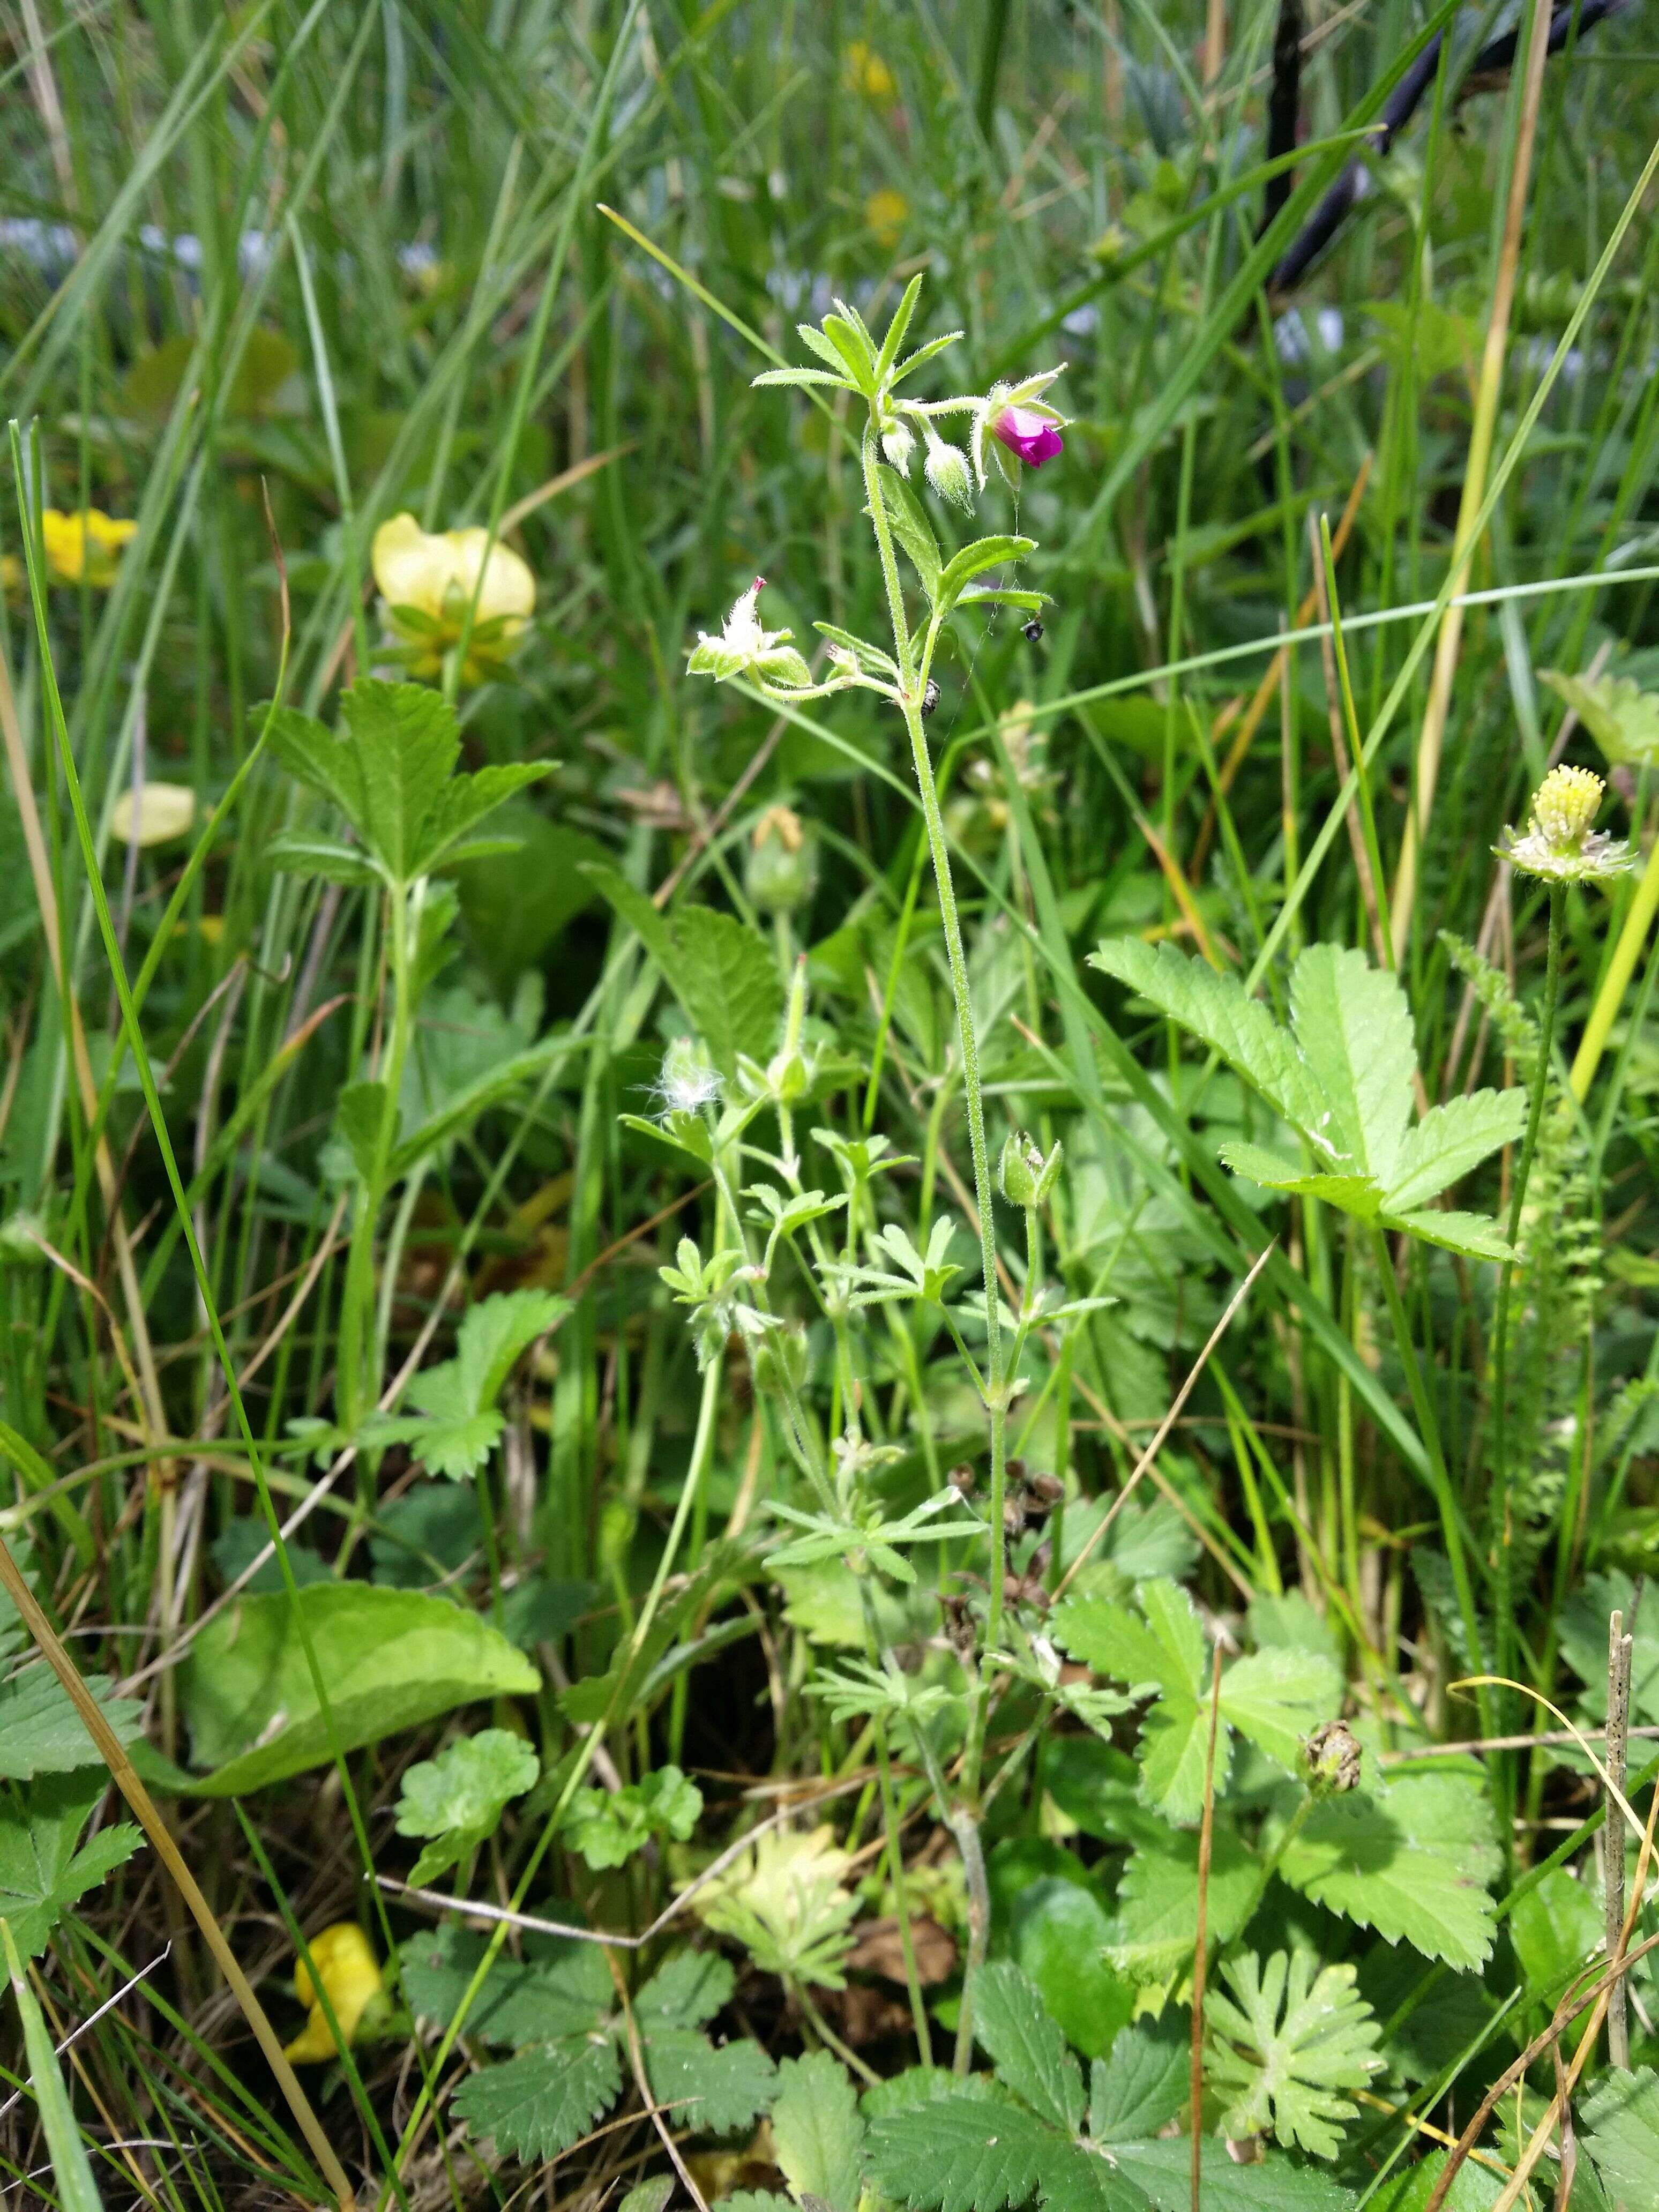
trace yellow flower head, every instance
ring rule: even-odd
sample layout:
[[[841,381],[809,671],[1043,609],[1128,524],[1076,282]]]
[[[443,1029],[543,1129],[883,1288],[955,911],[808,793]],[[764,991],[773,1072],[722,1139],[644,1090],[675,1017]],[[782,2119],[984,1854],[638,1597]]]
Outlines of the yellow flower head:
[[[382,1991],[382,1972],[364,1931],[356,1922],[340,1922],[327,1927],[310,1941],[310,1954],[346,2044],[353,2044],[366,2010]],[[337,2056],[337,2047],[303,1958],[295,1965],[295,1990],[299,2002],[311,2008],[305,2030],[286,2047],[285,2055],[291,2063],[322,2063]]]
[[[133,520],[112,518],[95,507],[70,514],[48,507],[41,515],[42,537],[49,574],[58,580],[76,584],[84,580],[105,588],[114,580],[121,550],[137,533],[138,525]]]
[[[890,187],[884,187],[872,193],[866,200],[865,212],[867,223],[880,245],[890,250],[897,242],[909,213],[909,203],[902,193]]]
[[[1606,882],[1627,871],[1633,860],[1628,843],[1592,830],[1606,788],[1603,780],[1588,769],[1560,764],[1548,772],[1534,797],[1528,829],[1523,836],[1506,829],[1494,850],[1522,872],[1553,884]]]
[[[459,641],[476,590],[477,599],[463,674],[466,682],[479,683],[497,672],[513,650],[534,607],[537,588],[532,570],[518,554],[499,542],[488,549],[489,533],[478,527],[428,534],[405,512],[380,526],[373,542],[372,565],[389,624],[406,648],[404,655],[411,674],[429,678],[440,674],[446,653]]]
[[[842,58],[842,82],[845,88],[878,103],[890,101],[896,95],[896,85],[893,72],[883,57],[862,40],[853,40],[843,48]]]
[[[122,793],[116,802],[111,816],[111,832],[119,842],[146,848],[170,842],[188,834],[195,820],[196,798],[191,787],[161,781],[146,781],[136,800],[131,789]]]

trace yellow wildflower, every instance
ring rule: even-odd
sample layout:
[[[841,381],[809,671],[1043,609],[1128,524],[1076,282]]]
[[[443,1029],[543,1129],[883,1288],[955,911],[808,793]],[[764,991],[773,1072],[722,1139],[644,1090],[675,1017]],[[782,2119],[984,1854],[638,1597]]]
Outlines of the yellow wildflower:
[[[382,1973],[366,1935],[356,1922],[334,1923],[310,1941],[310,1954],[346,2045],[353,2043],[366,2010],[382,1991]],[[310,2008],[306,2028],[286,2048],[284,2054],[291,2063],[322,2063],[336,2057],[337,2047],[303,1958],[295,1965],[295,1988],[297,1999]]]
[[[95,586],[106,586],[114,580],[121,550],[137,533],[138,525],[133,520],[112,518],[95,507],[70,514],[48,507],[41,515],[41,532],[49,574],[66,582],[79,583],[83,578]]]
[[[164,843],[187,835],[195,822],[196,795],[191,787],[164,781],[146,781],[137,799],[131,790],[125,791],[116,801],[111,817],[112,834],[119,842],[146,848]]]
[[[866,200],[865,210],[866,222],[879,244],[890,249],[896,244],[909,213],[909,204],[904,195],[891,187],[883,187],[872,193]]]
[[[850,41],[842,50],[842,82],[845,88],[876,102],[890,101],[896,95],[896,85],[893,72],[883,57],[861,39]]]
[[[9,555],[0,555],[0,591],[8,596],[20,593],[24,586],[25,574],[22,563],[16,556]]]
[[[404,655],[411,674],[432,678],[441,672],[445,654],[459,642],[476,590],[477,599],[462,676],[475,684],[497,672],[516,644],[535,604],[536,585],[532,573],[519,554],[498,542],[488,549],[489,533],[480,527],[428,534],[405,512],[380,526],[374,541],[371,562],[389,624],[405,648]]]

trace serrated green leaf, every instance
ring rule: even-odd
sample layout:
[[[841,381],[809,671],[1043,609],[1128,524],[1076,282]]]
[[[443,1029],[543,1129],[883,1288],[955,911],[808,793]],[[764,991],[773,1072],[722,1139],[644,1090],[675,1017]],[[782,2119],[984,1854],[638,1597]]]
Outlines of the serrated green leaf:
[[[1421,1207],[1495,1151],[1520,1139],[1524,1129],[1528,1103],[1525,1091],[1517,1087],[1501,1092],[1487,1090],[1457,1097],[1431,1109],[1407,1134],[1382,1203],[1391,1214],[1405,1214]]]
[[[522,1961],[498,1954],[466,2019],[465,2032],[469,2038],[515,2049],[532,2044],[586,2037],[599,2029],[614,2001],[614,1987],[601,1946],[583,1942],[528,1936]],[[484,1955],[489,1939],[451,1923],[410,1939],[398,1950],[398,1977],[412,2012],[418,2020],[447,2029]]]
[[[1428,1209],[1397,1215],[1385,1213],[1378,1218],[1384,1229],[1401,1230],[1425,1241],[1474,1259],[1502,1262],[1513,1255],[1498,1224],[1487,1217],[1467,1212]]]
[[[733,1079],[739,1053],[764,1063],[776,1046],[784,1005],[775,956],[763,938],[733,917],[702,905],[683,908],[674,918],[672,928],[672,963],[666,977],[715,1066],[727,1080]]]
[[[1224,2143],[1212,2138],[1201,2142],[1201,2212],[1352,2212],[1355,2197],[1317,2169],[1299,2165],[1271,2148],[1254,2165],[1237,2165]],[[1179,2137],[1121,2147],[1115,2153],[1121,2171],[1144,2190],[1154,2212],[1191,2212],[1190,2140]]]
[[[1328,1660],[1318,1653],[1278,1649],[1242,1657],[1227,1668],[1222,1678],[1221,1709],[1224,1718],[1289,1772],[1296,1773],[1302,1744],[1318,1725],[1335,1717],[1341,1699],[1342,1679]]]
[[[1034,1982],[1014,1963],[1005,1960],[981,1967],[973,1978],[970,1993],[974,2035],[990,2057],[1003,2083],[1043,2118],[1073,2134],[1080,2127],[1085,2101],[1081,2071],[1060,2027],[1048,2014]]]
[[[1328,1117],[1329,1104],[1288,1030],[1277,1023],[1267,1006],[1247,996],[1237,976],[1220,974],[1165,942],[1155,949],[1138,939],[1103,941],[1089,963],[1121,981],[1212,1048],[1293,1127],[1310,1133],[1319,1130]]]
[[[1126,1681],[1137,1695],[1156,1686],[1160,1696],[1142,1722],[1139,1748],[1142,1801],[1178,1825],[1194,1823],[1202,1812],[1209,1724],[1208,1699],[1200,1698],[1206,1668],[1205,1638],[1188,1597],[1175,1583],[1158,1577],[1139,1585],[1136,1595],[1146,1619],[1140,1623],[1127,1608],[1095,1597],[1067,1601],[1054,1613],[1054,1632],[1063,1645],[1097,1670]],[[1217,1793],[1224,1788],[1231,1761],[1230,1740],[1224,1729],[1218,1730],[1215,1775]]]
[[[304,1616],[330,1702],[340,1749],[348,1751],[418,1725],[459,1705],[501,1695],[532,1695],[541,1686],[537,1669],[485,1620],[436,1595],[360,1583],[331,1582],[307,1587],[292,1601],[286,1593],[237,1599],[202,1629],[181,1668],[182,1702],[198,1766],[211,1769],[193,1787],[205,1796],[241,1795],[325,1762],[333,1754],[294,1614],[295,1605]]]
[[[49,1666],[40,1661],[0,1686],[0,1778],[26,1781],[37,1775],[63,1774],[96,1765],[102,1773],[100,1756],[66,1691]],[[135,1700],[113,1698],[112,1681],[104,1675],[84,1677],[86,1686],[123,1744],[130,1744],[143,1734],[143,1706]]]
[[[938,2102],[872,2123],[869,2137],[871,2172],[883,2193],[926,2212],[1015,2212],[1036,2194],[1044,2172],[1063,2146],[1062,2139],[1035,2116],[1013,2105],[963,2097]]]
[[[1109,1955],[1120,1970],[1139,1983],[1158,1983],[1182,1975],[1191,1967],[1196,1922],[1199,1837],[1188,1831],[1136,1849],[1128,1858],[1120,1880],[1116,1929]],[[1238,1933],[1256,1893],[1260,1869],[1255,1855],[1231,1827],[1218,1820],[1214,1827],[1206,1921],[1212,1943],[1225,1943]]]
[[[1600,2082],[1581,2108],[1579,2137],[1618,2212],[1638,2212],[1638,2207],[1651,2203],[1659,2164],[1659,2074],[1644,2066],[1631,2073],[1613,2072]]]
[[[634,2010],[642,2031],[650,2032],[656,2027],[699,2027],[714,2016],[731,1998],[736,1978],[730,1962],[717,1953],[682,1949],[668,1957],[634,1997]]]
[[[356,825],[354,809],[357,795],[356,783],[346,766],[346,750],[341,740],[316,719],[287,706],[269,709],[268,749],[295,779],[333,805]]]
[[[392,1153],[389,1171],[392,1180],[400,1180],[433,1151],[472,1125],[484,1112],[542,1073],[550,1062],[568,1048],[566,1038],[551,1036],[532,1048],[510,1055],[444,1098],[441,1105],[414,1129],[403,1133]]]
[[[107,1773],[101,1768],[38,1781],[0,1810],[0,1914],[10,1923],[21,1954],[27,1959],[40,1953],[64,1913],[140,1847],[143,1838],[131,1824],[116,1823],[101,1829],[82,1850],[76,1845],[93,1808],[107,1786]]]
[[[1398,979],[1391,971],[1374,967],[1358,950],[1323,945],[1310,947],[1299,956],[1291,976],[1291,1000],[1297,1048],[1330,1106],[1331,1124],[1322,1133],[1358,1167],[1386,1188],[1396,1173],[1411,1111],[1417,1057],[1409,1012]]]
[[[1155,2021],[1138,2020],[1120,2029],[1105,2059],[1094,2061],[1091,2073],[1089,2130],[1096,2142],[1117,2143],[1156,2136],[1185,2109],[1190,2094],[1190,2033],[1182,2014],[1168,2010]]]
[[[1334,2159],[1342,2146],[1342,2126],[1358,2109],[1343,2092],[1365,2087],[1382,2063],[1375,2051],[1381,2028],[1355,1987],[1352,1965],[1319,1966],[1309,1953],[1299,1952],[1274,1954],[1263,1963],[1253,1952],[1220,1967],[1222,1987],[1211,1990],[1205,2017],[1206,2076],[1227,2103],[1221,2127],[1233,2139],[1272,2130],[1280,2144]]]
[[[471,774],[453,775],[440,789],[420,825],[412,859],[414,874],[427,874],[441,865],[456,865],[465,857],[477,857],[477,845],[463,847],[461,841],[483,819],[525,787],[548,775],[551,763],[513,763],[487,767]],[[493,841],[497,850],[513,851],[514,840]]]
[[[693,2028],[662,2027],[642,2039],[645,2066],[653,2097],[695,2134],[729,2135],[750,2126],[771,2101],[776,2087],[776,2068],[769,2055],[750,2038],[738,2038],[719,2047]]]
[[[842,2066],[826,2051],[783,2062],[778,2069],[778,2087],[771,2114],[775,2157],[797,2198],[810,2195],[823,2199],[836,2212],[856,2212],[860,2197],[866,2130],[850,2081]]]
[[[1317,1199],[1368,1221],[1375,1218],[1382,1203],[1382,1188],[1370,1176],[1315,1171],[1249,1142],[1230,1139],[1219,1142],[1216,1150],[1228,1169],[1265,1188]]]
[[[365,847],[397,880],[408,882],[421,872],[422,829],[451,775],[459,754],[459,732],[454,711],[437,690],[418,684],[392,684],[365,678],[342,694],[341,707],[348,733],[341,744],[338,778],[346,797],[346,811]]]
[[[621,2060],[613,2039],[608,2037],[536,2046],[502,2063],[480,2069],[459,2087],[451,2107],[477,2136],[491,2138],[499,2150],[531,2160],[555,2158],[580,2141],[615,2099],[622,2085]]]
[[[376,884],[382,880],[361,849],[321,833],[283,830],[263,843],[260,856],[271,866],[282,872],[316,878],[350,888]]]
[[[1406,1942],[1425,1954],[1463,1970],[1482,1966],[1492,1946],[1496,1914],[1487,1887],[1502,1866],[1493,1835],[1490,1805],[1478,1779],[1454,1774],[1402,1775],[1380,1793],[1362,1790],[1327,1799],[1315,1806],[1279,1863],[1279,1876],[1316,1902],[1374,1930],[1390,1942]]]
[[[386,1094],[386,1085],[376,1081],[359,1081],[349,1085],[341,1091],[335,1109],[335,1131],[346,1146],[359,1177],[368,1183],[375,1173],[377,1150]]]
[[[668,1765],[616,1791],[586,1789],[576,1791],[564,1821],[564,1831],[592,1869],[599,1870],[621,1866],[655,1836],[669,1836],[679,1841],[688,1840],[702,1810],[702,1795],[696,1784],[689,1781],[678,1766]]]

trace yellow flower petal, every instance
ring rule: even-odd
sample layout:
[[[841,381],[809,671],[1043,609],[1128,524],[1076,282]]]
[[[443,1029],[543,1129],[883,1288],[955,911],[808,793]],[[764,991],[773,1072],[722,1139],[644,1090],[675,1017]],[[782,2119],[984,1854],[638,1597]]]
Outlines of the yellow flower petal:
[[[146,848],[158,845],[187,835],[194,823],[196,810],[195,793],[190,787],[163,781],[146,781],[136,804],[131,789],[121,793],[112,811],[111,823],[112,836],[122,843]]]
[[[382,1988],[381,1971],[366,1935],[356,1922],[333,1923],[310,1941],[311,1957],[347,2045],[353,2042],[364,2011]],[[304,1959],[295,1963],[295,1988],[298,2001],[311,2007],[306,2027],[287,2047],[285,2054],[292,2063],[321,2063],[337,2056],[337,2046],[321,2003],[314,2002],[316,1992]]]
[[[850,41],[842,50],[842,82],[847,89],[877,102],[891,100],[897,88],[892,71],[883,57],[861,39]]]
[[[897,241],[909,212],[909,204],[904,195],[891,187],[884,187],[871,194],[866,201],[865,211],[867,223],[881,245],[890,247]]]
[[[441,533],[424,532],[412,516],[404,513],[378,529],[373,544],[372,562],[376,582],[389,607],[412,607],[435,622],[459,622],[470,603],[483,565],[483,580],[474,620],[478,624],[506,617],[525,618],[533,611],[536,593],[535,578],[525,561],[509,547],[497,542],[483,560],[489,533],[481,526]],[[449,599],[453,591],[459,609]]]
[[[114,519],[94,508],[69,514],[49,507],[41,515],[42,538],[49,572],[64,580],[76,583],[85,579],[101,586],[113,581],[120,550],[137,534],[137,524],[130,519]]]

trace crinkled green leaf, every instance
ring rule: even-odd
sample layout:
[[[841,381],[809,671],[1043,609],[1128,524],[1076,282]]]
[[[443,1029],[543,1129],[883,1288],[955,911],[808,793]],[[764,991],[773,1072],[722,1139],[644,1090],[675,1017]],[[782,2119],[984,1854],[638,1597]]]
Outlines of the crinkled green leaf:
[[[1120,1970],[1140,1983],[1158,1983],[1184,1974],[1191,1966],[1196,1923],[1199,1837],[1185,1831],[1136,1849],[1127,1861],[1119,1885],[1117,1924],[1109,1955]],[[1231,1828],[1218,1820],[1214,1826],[1207,1906],[1207,1926],[1211,1942],[1226,1942],[1237,1934],[1256,1891],[1260,1867],[1253,1853]]]
[[[507,1802],[533,1787],[540,1773],[538,1755],[522,1738],[502,1729],[487,1729],[451,1744],[433,1759],[416,1764],[404,1771],[396,1825],[398,1834],[431,1839],[417,1861],[411,1878],[416,1885],[427,1884],[493,1834]]]
[[[718,1953],[684,1949],[672,1954],[634,1997],[634,2010],[642,2031],[649,2033],[655,2027],[690,2027],[701,2026],[714,2016],[730,1999],[735,1984],[735,1972],[729,1961]]]
[[[1016,2212],[1036,2195],[1045,2171],[1064,2144],[1044,2122],[1017,2106],[964,2097],[945,2100],[872,2123],[870,2131],[870,2167],[882,2193],[925,2212]]]
[[[784,2061],[778,2069],[778,2090],[772,2111],[774,2154],[797,2199],[808,2196],[819,2197],[836,2212],[855,2212],[859,2203],[866,2131],[852,2085],[842,2066],[828,2052],[815,2052],[800,2058]]]
[[[1603,2078],[1583,2105],[1579,2117],[1580,2139],[1618,2212],[1639,2212],[1639,2208],[1651,2204],[1659,2172],[1659,2075],[1645,2065],[1630,2073],[1614,2071]]]
[[[643,2057],[653,2098],[669,2109],[675,2120],[697,2134],[728,2135],[750,2127],[773,2100],[777,2069],[769,2055],[750,2038],[738,2038],[719,2046],[695,2029],[664,2027],[643,2038]]]
[[[1093,2140],[1104,2143],[1127,2142],[1157,2136],[1186,2108],[1190,2094],[1190,2033],[1184,2014],[1168,2009],[1156,2020],[1138,2020],[1120,2029],[1105,2059],[1094,2061],[1091,2074],[1089,2130]]]
[[[1280,2144],[1333,2159],[1341,2148],[1343,2124],[1358,2111],[1346,2092],[1365,2087],[1382,2063],[1375,2051],[1381,2028],[1354,1985],[1354,1968],[1346,1963],[1320,1967],[1311,1954],[1274,1953],[1264,1962],[1251,1952],[1220,1967],[1221,1987],[1210,1990],[1205,2015],[1206,2077],[1227,2105],[1221,2124],[1230,2138],[1273,2130]]]
[[[764,939],[734,917],[703,905],[683,908],[672,924],[672,959],[666,977],[716,1067],[729,1081],[735,1074],[739,1053],[764,1064],[776,1047],[784,1009],[775,953]]]
[[[565,1832],[590,1867],[597,1870],[622,1865],[654,1836],[664,1835],[685,1842],[693,1832],[702,1808],[702,1790],[671,1764],[617,1791],[586,1789],[576,1791],[564,1823]]]
[[[559,2155],[581,2139],[612,2102],[622,2087],[622,2063],[613,2039],[606,2036],[534,2046],[504,2063],[483,2069],[464,2081],[453,2097],[452,2109],[477,2136],[491,2138],[498,2150],[527,2160],[547,2160]]]
[[[1540,670],[1540,678],[1572,708],[1610,763],[1644,767],[1659,763],[1659,696],[1644,690],[1632,679],[1604,673],[1595,678],[1573,677],[1555,671]]]
[[[1301,2165],[1273,2148],[1254,2164],[1236,2164],[1225,2143],[1211,2137],[1201,2142],[1201,2212],[1352,2212],[1356,2197],[1317,2169]],[[1143,2189],[1154,2212],[1191,2212],[1190,2139],[1176,2137],[1120,2147],[1115,2153],[1121,2173]]]
[[[498,1954],[466,2018],[465,2033],[470,2038],[515,2049],[529,2045],[586,2036],[598,2031],[615,2001],[614,1987],[602,1947],[593,1943],[532,1935],[526,1939],[523,1960]],[[410,2008],[417,2019],[444,2029],[449,2026],[488,1947],[488,1939],[451,1923],[407,1940],[398,1952],[398,1974]]]
[[[1396,1172],[1411,1110],[1417,1054],[1404,992],[1393,971],[1375,967],[1358,950],[1320,944],[1308,948],[1297,958],[1290,981],[1296,1045],[1332,1109],[1329,1127],[1322,1132],[1308,1126],[1307,1134],[1323,1135],[1361,1170],[1387,1187]]]
[[[25,1781],[37,1775],[65,1773],[96,1765],[103,1774],[101,1758],[67,1692],[50,1667],[43,1661],[31,1665],[0,1686],[0,1778]],[[101,1674],[82,1678],[120,1741],[132,1743],[143,1733],[143,1707],[137,1700],[114,1698],[111,1680]]]
[[[1048,2014],[1036,1984],[1014,1962],[1003,1960],[981,1967],[973,1978],[969,1990],[975,2037],[992,2058],[1001,2081],[1041,2116],[1074,2134],[1080,2127],[1085,2101],[1081,2071],[1060,2028]]]
[[[1479,1779],[1459,1774],[1401,1775],[1382,1790],[1361,1790],[1316,1803],[1279,1862],[1279,1875],[1318,1903],[1372,1929],[1392,1943],[1404,1941],[1425,1955],[1463,1970],[1484,1965],[1494,1939],[1495,1913],[1488,1887],[1501,1868],[1489,1802]]]
[[[1365,1220],[1374,1219],[1382,1202],[1382,1192],[1374,1178],[1366,1176],[1312,1170],[1249,1142],[1229,1139],[1218,1144],[1218,1154],[1229,1170],[1267,1189],[1317,1199]]]

